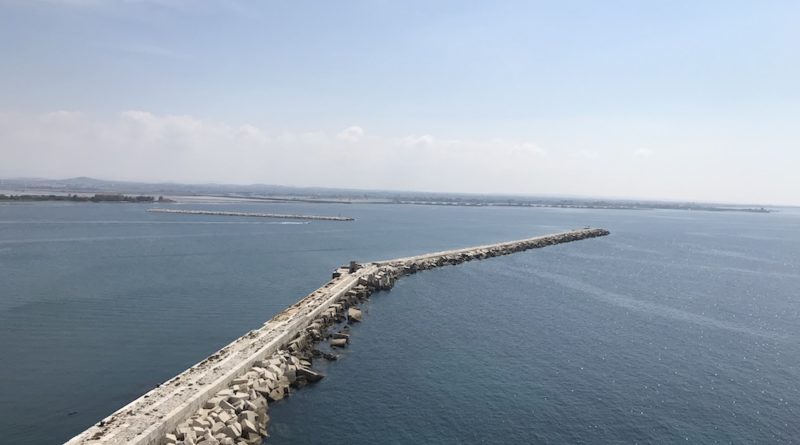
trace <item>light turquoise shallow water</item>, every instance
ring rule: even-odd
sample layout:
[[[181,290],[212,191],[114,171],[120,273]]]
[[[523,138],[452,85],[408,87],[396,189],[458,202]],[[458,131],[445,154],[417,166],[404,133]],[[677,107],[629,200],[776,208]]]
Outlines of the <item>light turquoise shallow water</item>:
[[[380,259],[518,238],[590,225],[609,228],[611,236],[421,273],[401,280],[391,292],[375,294],[341,361],[323,366],[328,378],[272,407],[271,443],[675,443],[792,443],[798,435],[800,341],[800,214],[789,211],[774,214],[334,205],[249,205],[185,206],[181,208],[304,213],[356,216],[354,223],[281,224],[248,218],[147,214],[141,205],[63,204],[0,205],[0,424],[4,443],[27,444],[59,443],[267,319],[323,283],[334,267],[351,259]]]

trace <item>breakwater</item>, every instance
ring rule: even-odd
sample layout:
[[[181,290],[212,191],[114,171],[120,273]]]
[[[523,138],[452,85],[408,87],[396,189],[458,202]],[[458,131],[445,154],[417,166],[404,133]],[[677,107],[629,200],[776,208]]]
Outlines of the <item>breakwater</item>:
[[[236,217],[252,217],[286,219],[312,220],[333,221],[355,221],[352,217],[331,216],[288,214],[261,213],[245,212],[223,211],[197,210],[171,209],[157,208],[147,209],[147,212],[158,213],[184,214],[189,215],[235,216]]]
[[[249,332],[187,370],[150,391],[70,440],[67,444],[141,444],[226,445],[259,444],[265,435],[269,419],[267,410],[270,402],[280,400],[292,390],[324,378],[312,369],[314,359],[335,359],[335,355],[319,350],[320,343],[325,342],[332,347],[346,347],[350,340],[349,324],[360,321],[362,316],[358,305],[376,291],[391,289],[398,278],[423,270],[508,254],[551,245],[607,235],[604,229],[582,229],[515,241],[453,250],[392,260],[363,263],[353,262],[336,270],[330,281],[295,304],[278,314],[258,329]]]

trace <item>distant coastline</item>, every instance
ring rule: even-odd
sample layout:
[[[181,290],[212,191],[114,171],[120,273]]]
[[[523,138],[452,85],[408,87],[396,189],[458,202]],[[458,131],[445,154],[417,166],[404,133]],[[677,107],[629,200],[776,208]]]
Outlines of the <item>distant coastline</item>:
[[[659,203],[645,202],[619,203],[603,201],[585,201],[571,200],[560,202],[503,202],[481,201],[421,201],[398,201],[397,204],[420,205],[453,206],[476,207],[526,207],[549,208],[582,209],[625,210],[682,210],[724,212],[771,213],[777,211],[763,207],[749,207],[721,206],[706,204],[682,203]]]
[[[175,201],[160,196],[158,197],[141,195],[133,196],[118,194],[98,193],[91,196],[74,194],[63,194],[59,195],[53,194],[23,194],[15,195],[0,194],[0,202],[7,201],[33,202],[50,201],[75,202],[91,202],[95,203],[106,202],[147,203],[159,202],[160,203],[169,203]]]
[[[221,211],[197,210],[171,209],[159,208],[147,209],[147,212],[156,213],[164,213],[188,215],[232,216],[237,217],[256,217],[265,218],[288,219],[310,220],[333,221],[354,221],[355,219],[351,217],[292,214],[257,213],[249,212]]]
[[[248,185],[154,183],[111,181],[80,177],[60,180],[30,178],[10,179],[0,179],[0,193],[11,193],[17,197],[0,197],[0,201],[18,200],[35,201],[92,201],[92,194],[103,196],[117,196],[117,199],[99,199],[92,202],[113,201],[118,202],[170,202],[217,203],[242,202],[280,204],[383,204],[479,207],[520,207],[572,209],[623,210],[681,210],[719,212],[771,213],[779,211],[780,206],[746,203],[742,204],[668,201],[637,199],[624,199],[503,195],[343,189],[311,187],[296,187],[258,184]],[[165,200],[159,196],[169,196],[172,200]]]

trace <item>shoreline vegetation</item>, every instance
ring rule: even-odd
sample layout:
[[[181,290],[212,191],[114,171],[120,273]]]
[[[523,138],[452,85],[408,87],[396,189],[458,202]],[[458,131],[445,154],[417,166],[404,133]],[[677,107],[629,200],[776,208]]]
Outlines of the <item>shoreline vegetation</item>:
[[[175,201],[161,196],[157,198],[153,196],[138,195],[134,196],[130,195],[102,193],[98,193],[91,196],[86,195],[68,194],[63,195],[47,194],[28,194],[12,195],[0,194],[0,202],[5,201],[33,202],[50,201],[75,202],[91,202],[95,203],[104,202],[147,203],[152,203],[156,202],[163,203],[170,203]]]

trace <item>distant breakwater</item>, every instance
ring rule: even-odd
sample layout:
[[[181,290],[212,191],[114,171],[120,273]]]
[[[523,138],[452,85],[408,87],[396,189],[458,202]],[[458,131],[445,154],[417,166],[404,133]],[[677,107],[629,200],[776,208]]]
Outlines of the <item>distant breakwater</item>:
[[[608,235],[608,230],[587,228],[520,240],[362,264],[354,261],[335,270],[330,281],[295,304],[278,314],[258,329],[249,332],[187,370],[158,386],[70,440],[67,445],[90,444],[178,445],[258,445],[267,434],[269,404],[290,395],[292,390],[321,380],[324,376],[311,368],[315,359],[336,360],[336,354],[318,349],[324,341],[326,348],[345,348],[350,342],[350,325],[362,320],[363,315],[359,306],[374,292],[391,289],[399,278],[424,270],[494,257],[552,245]]]
[[[147,212],[158,213],[169,213],[176,214],[199,215],[225,216],[246,217],[256,217],[267,218],[288,219],[311,220],[334,221],[354,221],[353,217],[330,216],[310,215],[288,214],[259,213],[247,212],[220,211],[200,210],[167,209],[158,208],[147,209]]]

